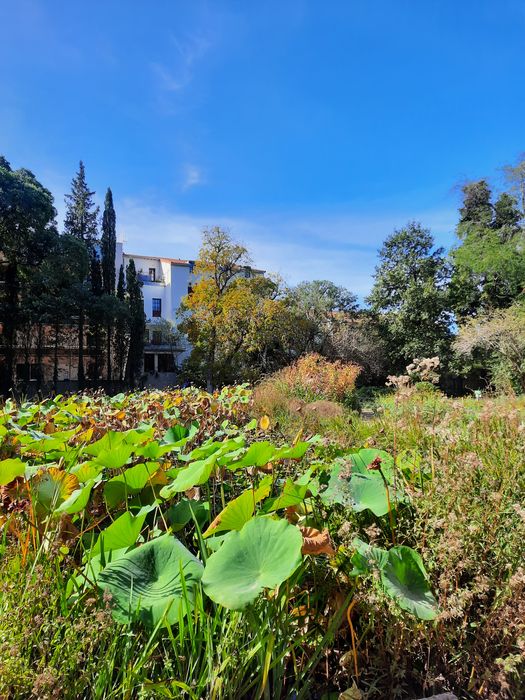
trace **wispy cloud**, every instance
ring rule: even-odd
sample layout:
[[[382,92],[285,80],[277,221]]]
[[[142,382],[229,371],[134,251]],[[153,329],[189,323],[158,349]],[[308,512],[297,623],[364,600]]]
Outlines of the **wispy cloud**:
[[[131,252],[189,259],[195,259],[199,251],[202,229],[207,226],[220,225],[229,229],[234,237],[247,247],[256,266],[281,275],[291,285],[307,279],[329,279],[354,291],[363,299],[372,287],[372,277],[377,260],[377,251],[385,237],[412,218],[420,219],[431,228],[439,244],[450,245],[455,215],[454,210],[429,210],[410,217],[403,212],[385,213],[378,216],[349,214],[320,214],[307,216],[295,214],[254,215],[247,217],[187,214],[158,207],[138,200],[130,199],[120,202],[118,215],[119,231],[124,236],[126,249]]]
[[[186,164],[184,167],[182,189],[182,191],[186,191],[196,186],[204,184],[206,180],[203,172],[201,168],[193,164]]]
[[[171,44],[174,50],[172,59],[168,62],[151,62],[151,68],[161,89],[168,92],[177,92],[182,90],[192,82],[196,65],[209,50],[211,43],[206,37],[199,35],[192,35],[184,40],[171,36]]]

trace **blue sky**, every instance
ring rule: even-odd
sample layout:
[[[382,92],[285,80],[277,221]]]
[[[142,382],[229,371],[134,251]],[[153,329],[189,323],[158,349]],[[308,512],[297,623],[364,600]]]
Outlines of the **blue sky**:
[[[514,160],[524,149],[525,3],[520,0],[328,0],[231,1],[115,0],[86,3],[51,0],[18,0],[0,3],[0,149],[15,167],[28,166],[54,192],[59,213],[80,157],[84,160],[89,183],[101,201],[107,185],[113,188],[120,232],[131,252],[195,258],[199,245],[199,231],[206,225],[224,225],[251,250],[255,264],[280,273],[292,284],[303,279],[330,278],[364,296],[370,287],[378,246],[393,229],[415,217],[431,228],[439,244],[451,245],[458,201],[458,183],[486,175],[499,187],[498,167]]]

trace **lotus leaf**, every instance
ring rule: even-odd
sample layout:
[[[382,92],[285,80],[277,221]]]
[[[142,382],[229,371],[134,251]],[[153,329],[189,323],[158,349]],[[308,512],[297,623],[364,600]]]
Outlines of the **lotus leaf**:
[[[130,495],[135,494],[140,492],[159,468],[159,464],[155,462],[149,463],[142,463],[128,469],[123,473],[107,481],[104,487],[104,498],[109,509],[124,501]]]
[[[90,557],[103,552],[115,549],[129,547],[135,544],[139,536],[147,514],[156,506],[144,506],[136,515],[132,515],[128,510],[115,520],[104,530],[100,534],[95,544],[91,549],[89,553]]]
[[[79,483],[76,476],[55,467],[51,467],[45,471],[39,472],[31,481],[31,485],[35,503],[39,511],[50,512],[56,509],[78,489]]]
[[[388,550],[388,560],[381,572],[381,579],[383,587],[386,593],[395,600],[399,607],[413,614],[423,620],[434,620],[438,613],[437,602],[431,590],[427,580],[427,575],[421,558],[417,552],[406,546],[398,546]]]
[[[7,459],[0,461],[0,487],[8,484],[16,478],[24,476],[26,464],[18,458],[13,458],[11,459]]]
[[[275,520],[265,517],[257,517],[247,522],[240,531],[231,531],[218,551],[214,552],[207,561],[202,580],[205,592],[211,599],[229,609],[242,609],[254,601],[264,588],[274,589],[291,576],[301,562],[302,535],[298,528],[289,524],[286,520]]]
[[[149,627],[176,623],[181,613],[185,614],[193,605],[196,584],[201,578],[203,567],[200,561],[184,547],[184,545],[171,535],[164,535],[144,545],[134,549],[106,566],[99,574],[97,582],[99,587],[110,592],[114,601],[113,615],[119,621],[128,623],[137,618]]]
[[[345,465],[338,462],[332,470],[327,488],[322,492],[321,498],[326,505],[337,503],[351,508],[356,512],[360,512],[366,509],[370,510],[378,517],[386,515],[389,509],[389,501],[387,497],[386,486],[380,474],[376,475],[372,472],[363,473],[359,472],[348,476],[345,471]],[[392,488],[388,486],[389,490],[390,507],[394,509],[397,503],[404,498]]]
[[[184,498],[166,511],[166,518],[172,529],[175,532],[179,531],[195,517],[200,528],[210,519],[210,505],[208,501],[197,501],[186,498]]]
[[[264,478],[256,489],[249,489],[245,491],[238,497],[229,502],[203,535],[206,537],[221,531],[232,530],[240,530],[252,517],[254,513],[256,504],[266,497],[270,493],[272,481],[271,477]]]

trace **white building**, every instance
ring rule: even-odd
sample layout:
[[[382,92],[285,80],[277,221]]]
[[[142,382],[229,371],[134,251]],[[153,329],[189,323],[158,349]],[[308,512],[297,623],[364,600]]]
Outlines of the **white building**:
[[[116,261],[117,276],[121,265],[125,268],[132,258],[143,285],[142,289],[146,319],[146,340],[144,352],[144,371],[148,376],[148,383],[160,386],[176,381],[176,374],[183,360],[189,355],[191,348],[187,340],[179,335],[176,329],[180,320],[177,315],[182,298],[189,293],[196,280],[194,273],[195,261],[140,255],[124,252],[122,242],[116,242]],[[247,267],[240,269],[239,273],[247,277],[264,274],[264,271]],[[171,325],[172,333],[168,332]]]

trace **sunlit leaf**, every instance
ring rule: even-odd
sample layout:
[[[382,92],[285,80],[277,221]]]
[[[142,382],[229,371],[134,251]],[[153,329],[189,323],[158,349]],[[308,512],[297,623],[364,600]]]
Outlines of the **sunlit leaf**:
[[[18,458],[11,458],[0,461],[0,487],[8,484],[16,478],[24,476],[26,466],[24,462]]]
[[[127,553],[123,556],[108,564],[98,576],[97,583],[102,590],[108,590],[113,598],[113,614],[118,621],[128,623],[138,618],[149,627],[154,627],[158,624],[177,624],[181,612],[185,613],[192,609],[193,605],[195,587],[202,575],[203,567],[201,562],[185,548],[183,544],[171,535],[164,535]]]
[[[303,560],[301,555],[302,537],[300,531],[285,520],[276,520],[265,517],[256,517],[245,524],[242,530],[229,532],[221,547],[208,558],[202,580],[205,593],[216,602],[230,609],[241,609],[252,603],[265,588],[274,589],[291,576]]]

